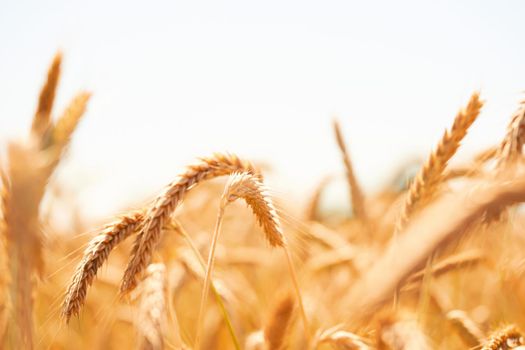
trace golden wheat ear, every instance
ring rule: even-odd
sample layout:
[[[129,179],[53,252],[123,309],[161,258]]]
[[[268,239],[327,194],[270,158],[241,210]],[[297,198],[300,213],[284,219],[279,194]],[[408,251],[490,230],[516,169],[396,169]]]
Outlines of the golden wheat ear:
[[[496,156],[498,159],[498,168],[504,168],[506,165],[514,163],[520,155],[521,157],[523,145],[525,141],[525,100],[520,103],[520,104],[516,112],[512,116],[507,128],[507,132],[501,143]]]
[[[139,276],[151,260],[152,254],[160,239],[163,226],[168,222],[171,215],[184,198],[187,192],[203,181],[222,176],[229,175],[236,172],[240,172],[257,173],[251,163],[242,160],[235,155],[218,153],[209,158],[202,158],[200,162],[190,166],[170,184],[166,188],[157,198],[146,216],[143,228],[140,232],[135,241],[133,247],[130,260],[125,271],[120,290],[123,295],[135,288],[138,282]]]
[[[466,107],[458,112],[455,118],[451,129],[446,131],[442,137],[436,148],[431,154],[413,181],[410,186],[403,206],[395,227],[395,234],[402,231],[415,211],[429,201],[436,194],[438,186],[442,180],[444,171],[449,161],[458,149],[469,128],[477,118],[483,105],[479,97],[479,93],[475,91],[472,95]]]
[[[144,216],[144,210],[137,210],[123,216],[113,223],[106,225],[99,234],[90,241],[83,255],[82,259],[76,268],[75,272],[68,287],[62,306],[61,316],[68,322],[72,317],[77,315],[85,302],[87,292],[101,266],[106,262],[110,253],[118,244],[137,231],[142,223]]]
[[[59,51],[55,56],[49,69],[47,74],[47,78],[40,92],[39,99],[36,111],[32,121],[31,132],[37,139],[41,139],[44,134],[49,128],[51,121],[50,117],[54,102],[61,69],[62,55]]]
[[[57,120],[54,126],[48,128],[47,132],[44,136],[43,145],[44,148],[52,147],[56,154],[56,158],[59,158],[61,154],[69,144],[71,138],[87,108],[87,105],[92,94],[88,92],[80,92],[72,100],[62,114]]]
[[[525,346],[525,340],[522,334],[518,328],[514,325],[507,325],[493,332],[486,340],[480,350],[490,350],[511,349],[523,346]]]

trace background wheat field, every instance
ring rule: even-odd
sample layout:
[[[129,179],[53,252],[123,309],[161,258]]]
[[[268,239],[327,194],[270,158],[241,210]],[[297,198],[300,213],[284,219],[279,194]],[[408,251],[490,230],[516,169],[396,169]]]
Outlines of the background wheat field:
[[[525,141],[524,58],[520,20],[521,3],[412,2],[361,4],[336,2],[248,4],[234,1],[201,5],[155,2],[147,6],[134,4],[66,4],[58,1],[45,5],[21,2],[0,5],[0,66],[0,151],[0,349],[362,349],[404,350],[446,349],[525,350],[525,171],[523,145]]]

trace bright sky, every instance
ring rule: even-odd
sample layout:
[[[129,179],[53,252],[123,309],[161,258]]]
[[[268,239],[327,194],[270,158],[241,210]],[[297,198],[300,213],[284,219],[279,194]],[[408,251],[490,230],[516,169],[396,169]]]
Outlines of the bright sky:
[[[0,3],[0,137],[2,141],[27,134],[39,90],[55,50],[62,49],[65,59],[57,105],[59,112],[76,92],[85,88],[95,93],[76,136],[67,163],[58,176],[73,185],[82,187],[77,196],[90,216],[108,216],[131,200],[155,194],[195,157],[218,151],[231,151],[252,159],[269,161],[276,170],[273,183],[278,192],[303,196],[324,174],[343,170],[332,133],[331,120],[335,115],[340,118],[359,177],[368,190],[377,189],[403,159],[427,154],[473,90],[480,89],[487,105],[465,144],[464,156],[498,141],[525,88],[525,28],[523,24],[525,1],[510,1],[190,1],[35,1],[5,0]]]

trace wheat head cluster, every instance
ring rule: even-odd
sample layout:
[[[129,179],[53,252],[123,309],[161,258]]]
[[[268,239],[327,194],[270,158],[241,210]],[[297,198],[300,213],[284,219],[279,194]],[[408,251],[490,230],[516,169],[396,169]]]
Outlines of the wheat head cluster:
[[[376,193],[365,193],[355,172],[340,124],[334,120],[334,152],[339,152],[350,203],[348,213],[322,211],[320,204],[333,175],[321,180],[316,188],[306,192],[302,202],[291,205],[267,187],[261,166],[230,153],[216,153],[202,157],[174,174],[173,181],[144,202],[125,208],[106,223],[86,222],[72,204],[64,215],[71,217],[67,227],[58,227],[51,218],[54,211],[64,209],[54,203],[75,202],[74,194],[65,196],[55,176],[90,100],[90,92],[79,92],[61,113],[55,113],[54,103],[61,74],[62,56],[59,52],[53,59],[44,82],[27,136],[6,142],[1,161],[0,349],[243,349],[252,350],[299,349],[382,350],[471,349],[490,350],[525,349],[525,280],[525,217],[522,204],[525,200],[525,169],[522,152],[525,135],[525,103],[519,104],[499,142],[462,163],[451,162],[485,104],[476,91],[456,115],[415,175],[407,181],[396,179]]]

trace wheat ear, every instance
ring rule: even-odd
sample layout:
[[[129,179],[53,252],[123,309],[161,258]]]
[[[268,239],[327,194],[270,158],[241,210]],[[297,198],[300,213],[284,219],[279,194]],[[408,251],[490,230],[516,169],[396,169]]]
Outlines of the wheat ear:
[[[443,173],[449,161],[456,152],[470,127],[479,115],[483,103],[479,98],[479,93],[475,92],[471,97],[465,109],[459,111],[450,130],[445,131],[437,147],[431,154],[413,181],[410,186],[400,215],[396,223],[395,230],[396,234],[403,230],[413,213],[431,199],[435,195],[438,186],[442,179]]]
[[[480,350],[493,350],[510,349],[515,348],[519,346],[525,345],[525,340],[521,333],[517,327],[513,325],[509,325],[501,328],[492,333],[488,338],[483,344]]]
[[[125,293],[133,289],[137,284],[137,279],[140,274],[149,263],[154,249],[159,241],[162,232],[162,228],[188,191],[202,181],[217,177],[231,174],[235,172],[246,172],[255,173],[255,170],[251,164],[238,158],[237,156],[229,154],[220,154],[218,153],[208,158],[202,158],[200,162],[190,166],[173,182],[162,192],[148,212],[143,228],[135,240],[130,260],[125,271],[121,287],[121,293]]]
[[[284,238],[279,220],[275,209],[267,191],[262,184],[260,176],[247,173],[233,173],[230,177],[221,198],[219,210],[211,243],[201,300],[197,325],[197,331],[195,339],[195,348],[199,348],[202,331],[202,327],[204,316],[204,312],[207,301],[213,269],[216,246],[220,235],[224,212],[228,204],[240,198],[244,199],[252,210],[264,232],[265,236],[271,246],[284,246]]]
[[[47,78],[40,92],[37,108],[32,123],[31,132],[38,140],[42,137],[49,127],[51,122],[50,116],[54,102],[57,87],[60,75],[62,55],[59,51],[55,56],[48,71]]]
[[[333,125],[337,144],[340,149],[345,168],[347,180],[349,186],[351,202],[353,211],[355,216],[361,220],[366,223],[368,220],[363,192],[355,176],[352,164],[341,130],[340,126],[337,120],[334,120]]]
[[[513,115],[507,127],[507,132],[501,143],[497,149],[496,159],[497,159],[495,176],[505,171],[511,171],[513,166],[517,164],[517,162],[522,154],[523,143],[525,142],[525,101],[522,101],[517,111]],[[501,208],[494,208],[486,213],[485,214],[484,223],[487,224],[500,219],[504,210]]]
[[[520,103],[519,109],[512,116],[507,128],[507,132],[498,150],[497,158],[498,160],[498,168],[503,167],[515,161],[517,157],[521,155],[524,142],[525,142],[525,100]]]
[[[53,127],[48,130],[47,139],[47,146],[54,146],[58,156],[60,155],[69,143],[72,135],[86,110],[87,104],[91,96],[91,94],[87,92],[81,92],[72,100],[57,121]]]
[[[160,350],[164,348],[164,338],[168,327],[167,322],[166,301],[167,297],[166,268],[163,263],[155,263],[148,266],[146,270],[145,277],[142,284],[143,287],[140,299],[139,312],[137,320],[137,327],[141,335],[140,348],[146,350]]]
[[[294,297],[290,294],[285,294],[276,304],[271,311],[271,314],[264,327],[264,338],[266,346],[266,349],[273,350],[277,350],[285,348],[286,344],[286,337],[288,334],[288,329],[290,328],[295,304]]]
[[[113,223],[106,225],[99,234],[92,239],[84,252],[82,260],[77,267],[67,290],[65,298],[62,307],[62,315],[68,323],[70,318],[78,314],[85,301],[88,288],[92,283],[100,267],[104,264],[112,250],[121,242],[138,230],[144,217],[144,210],[137,210],[123,216]]]

